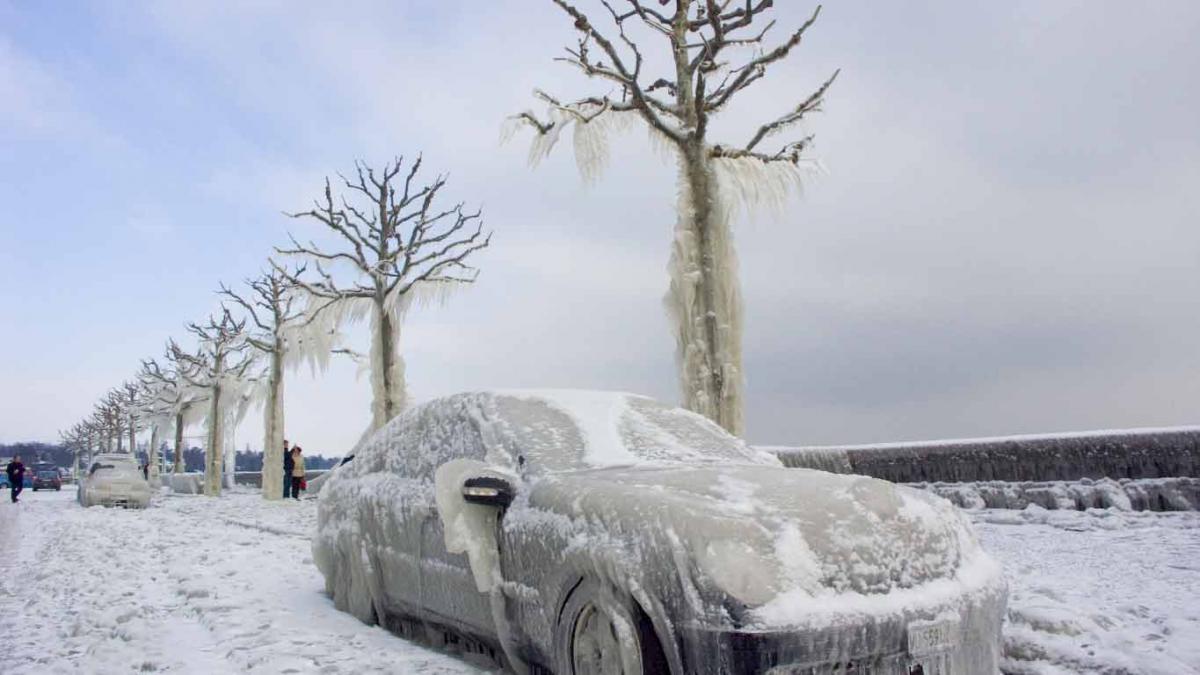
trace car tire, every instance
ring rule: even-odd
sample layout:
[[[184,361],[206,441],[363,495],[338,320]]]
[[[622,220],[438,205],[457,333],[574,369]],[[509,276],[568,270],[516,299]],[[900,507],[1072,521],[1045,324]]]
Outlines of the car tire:
[[[628,594],[610,589],[592,580],[583,580],[572,592],[563,607],[555,633],[555,672],[564,675],[647,675],[668,672],[662,648],[648,619]]]

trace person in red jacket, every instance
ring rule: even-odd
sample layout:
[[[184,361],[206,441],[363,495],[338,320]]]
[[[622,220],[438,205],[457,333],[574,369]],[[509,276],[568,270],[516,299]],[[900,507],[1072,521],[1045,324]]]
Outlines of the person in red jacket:
[[[18,497],[23,488],[23,484],[25,468],[18,455],[14,457],[6,467],[6,471],[11,490],[11,500],[13,504],[19,501]]]

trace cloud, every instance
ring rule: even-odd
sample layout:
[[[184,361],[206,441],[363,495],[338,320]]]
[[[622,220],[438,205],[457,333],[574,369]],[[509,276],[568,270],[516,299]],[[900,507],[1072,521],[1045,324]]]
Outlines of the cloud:
[[[1018,2],[1001,5],[916,3],[827,7],[795,58],[777,67],[718,122],[714,136],[737,141],[842,67],[825,112],[809,122],[828,175],[814,179],[782,215],[739,219],[736,230],[747,312],[746,355],[751,440],[787,443],[858,441],[1193,421],[1183,401],[1194,399],[1196,313],[1200,148],[1192,119],[1200,91],[1187,86],[1200,53],[1193,38],[1200,13],[1190,2],[1165,2],[1135,13],[1093,3]],[[447,198],[481,206],[496,238],[479,260],[481,280],[446,304],[412,312],[402,336],[412,390],[422,397],[490,386],[584,386],[629,389],[675,400],[673,341],[662,307],[676,190],[674,171],[635,130],[614,139],[611,167],[593,186],[583,185],[566,142],[534,171],[525,166],[525,136],[500,148],[496,134],[505,115],[536,106],[529,92],[537,85],[568,96],[590,90],[575,72],[551,60],[572,38],[569,24],[547,4],[458,2],[362,5],[357,10],[264,1],[217,7],[194,2],[111,7],[108,23],[157,50],[152,79],[172,84],[159,98],[204,102],[147,155],[148,166],[171,166],[169,190],[151,212],[176,225],[187,258],[164,283],[180,298],[153,318],[166,331],[209,307],[200,301],[217,281],[251,274],[288,229],[305,239],[323,234],[278,212],[301,207],[319,193],[323,176],[350,169],[355,158],[375,162],[423,150],[429,172],[450,172]],[[358,438],[367,385],[337,369],[319,382],[300,378],[289,400],[294,434],[331,449]],[[70,85],[0,41],[0,82],[19,83],[25,127],[33,111],[71,110]],[[153,183],[160,178],[120,164],[112,182]],[[780,28],[797,24],[812,9],[800,3],[780,7]]]

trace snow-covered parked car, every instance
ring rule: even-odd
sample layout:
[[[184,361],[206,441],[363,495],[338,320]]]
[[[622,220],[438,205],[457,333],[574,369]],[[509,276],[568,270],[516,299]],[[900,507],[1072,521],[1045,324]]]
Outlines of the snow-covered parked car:
[[[133,455],[112,453],[95,456],[86,476],[80,480],[77,493],[79,503],[85,507],[97,505],[112,506],[123,506],[129,508],[144,508],[148,506],[152,491]]]
[[[500,657],[517,671],[571,674],[694,673],[959,673],[998,673],[1000,627],[1007,594],[1000,568],[979,547],[967,519],[940,497],[867,477],[784,468],[776,457],[751,448],[702,417],[643,397],[603,392],[517,392],[459,394],[411,408],[357,446],[353,461],[332,472],[319,498],[314,557],[337,607],[406,635],[441,635],[446,643]]]

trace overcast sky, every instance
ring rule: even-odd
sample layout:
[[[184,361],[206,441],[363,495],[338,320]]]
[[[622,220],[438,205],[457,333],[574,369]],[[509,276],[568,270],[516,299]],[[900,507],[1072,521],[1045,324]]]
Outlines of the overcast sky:
[[[400,339],[412,393],[420,399],[476,388],[547,386],[622,389],[677,402],[672,340],[663,308],[675,188],[674,171],[635,129],[614,141],[611,169],[593,185],[583,184],[567,142],[535,170],[526,165],[528,136],[497,143],[504,116],[534,106],[535,85],[569,96],[592,90],[573,72],[551,60],[573,37],[570,23],[547,0],[307,3],[279,2],[32,3],[0,0],[0,442],[53,439],[172,337],[216,307],[215,288],[261,271],[272,246],[316,231],[280,215],[319,196],[325,174],[423,151],[426,167],[451,173],[445,196],[482,207],[494,244],[479,258],[480,280],[442,306],[411,312]],[[745,96],[717,127],[718,137],[740,142],[841,67],[824,112],[808,125],[828,174],[812,180],[782,215],[743,219],[735,226],[746,302],[747,438],[774,444],[843,443],[1200,422],[1200,131],[1200,2],[1035,1],[997,3],[830,3],[798,53]],[[369,384],[347,363],[319,377],[298,371],[287,384],[287,435],[314,454],[341,454],[368,423]],[[782,26],[797,26],[813,5],[787,0],[778,12]],[[238,445],[261,446],[261,422],[252,414],[238,430]]]

